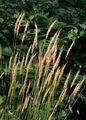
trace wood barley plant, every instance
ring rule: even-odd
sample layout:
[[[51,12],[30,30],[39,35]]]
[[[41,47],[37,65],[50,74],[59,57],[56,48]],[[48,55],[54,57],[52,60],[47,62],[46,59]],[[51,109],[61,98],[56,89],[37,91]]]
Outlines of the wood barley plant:
[[[69,74],[64,77],[64,72],[67,65],[67,63],[63,64],[65,65],[60,65],[60,62],[62,58],[62,54],[64,49],[64,45],[59,49],[59,53],[57,55],[58,47],[58,40],[60,33],[61,32],[57,32],[50,38],[50,42],[46,50],[44,46],[45,44],[46,46],[46,41],[48,37],[51,30],[56,23],[56,21],[51,24],[51,25],[48,30],[45,36],[47,36],[42,41],[41,47],[38,42],[38,28],[36,23],[35,26],[35,36],[32,45],[28,46],[28,50],[26,55],[22,56],[18,50],[12,54],[9,61],[9,65],[7,67],[7,72],[6,74],[4,70],[0,75],[0,83],[5,81],[2,79],[6,76],[5,80],[9,75],[9,86],[8,83],[9,89],[5,99],[1,99],[2,97],[0,99],[0,120],[67,120],[70,110],[69,112],[68,106],[72,106],[74,102],[78,92],[80,89],[84,81],[84,79],[82,79],[77,82],[76,83],[79,74],[79,70],[74,77],[71,82],[71,70],[69,70]],[[18,35],[19,31],[20,24],[22,21],[24,14],[21,14],[18,19],[15,26],[15,34]],[[67,90],[70,83],[71,83],[71,85],[70,90],[74,84],[75,86],[76,84],[75,88],[72,93],[68,96],[67,95]],[[28,23],[26,23],[21,45],[23,43],[28,25]],[[65,60],[68,56],[68,55],[72,48],[71,45],[68,50],[67,55],[66,53]],[[3,88],[6,89],[6,88],[7,87]]]

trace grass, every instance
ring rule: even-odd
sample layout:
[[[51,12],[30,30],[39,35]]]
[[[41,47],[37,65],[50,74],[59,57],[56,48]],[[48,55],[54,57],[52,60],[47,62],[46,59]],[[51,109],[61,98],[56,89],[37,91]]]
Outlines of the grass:
[[[45,48],[47,39],[51,30],[55,24],[56,21],[51,24],[51,25],[47,31],[45,40],[43,40],[43,43],[39,47],[38,40],[38,28],[36,23],[35,26],[35,36],[33,42],[33,43],[28,49],[27,54],[22,56],[20,49],[13,53],[14,54],[10,57],[9,64],[8,66],[7,64],[7,72],[2,71],[0,75],[0,79],[3,83],[4,81],[4,76],[7,81],[10,81],[10,85],[9,88],[8,93],[5,99],[1,96],[2,101],[0,105],[0,120],[28,120],[67,120],[67,118],[70,112],[68,108],[68,106],[72,106],[72,105],[75,101],[75,99],[85,79],[82,79],[77,82],[76,83],[79,74],[79,70],[71,81],[71,69],[65,79],[64,77],[64,73],[67,63],[63,64],[65,65],[60,66],[61,57],[63,52],[64,46],[61,47],[58,54],[57,55],[58,45],[58,40],[60,33],[61,32],[56,32],[52,37],[48,46],[46,50]],[[14,30],[17,37],[19,31],[20,25],[23,19],[24,15],[25,14],[21,14],[17,20],[17,21],[15,25],[15,30]],[[76,85],[72,93],[68,96],[67,93],[68,87],[70,83],[72,84],[70,90],[75,83]],[[26,24],[22,40],[21,46],[22,48],[23,43],[27,30],[28,24]],[[71,50],[74,43],[74,41],[69,48],[65,57],[65,60],[68,56]],[[9,80],[5,77],[9,76]],[[3,85],[2,88],[4,87]]]

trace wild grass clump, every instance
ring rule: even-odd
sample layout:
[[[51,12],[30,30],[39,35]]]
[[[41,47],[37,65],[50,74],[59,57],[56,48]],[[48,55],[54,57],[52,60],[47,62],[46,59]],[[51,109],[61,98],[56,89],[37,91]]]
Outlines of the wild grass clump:
[[[81,87],[84,81],[84,78],[82,81],[82,79],[77,83],[76,82],[79,72],[79,70],[73,79],[74,80],[70,81],[71,75],[71,69],[65,79],[64,76],[64,71],[67,64],[66,62],[64,65],[60,66],[60,62],[64,47],[63,45],[59,50],[59,52],[57,55],[58,44],[58,40],[60,32],[56,32],[50,40],[50,42],[46,50],[44,49],[46,44],[46,41],[53,26],[55,25],[56,21],[52,23],[52,24],[49,28],[46,34],[46,37],[41,46],[38,43],[38,28],[36,23],[35,26],[35,36],[33,42],[33,44],[29,47],[26,55],[22,56],[21,57],[20,51],[18,51],[11,56],[9,62],[8,69],[10,76],[10,85],[7,97],[5,102],[3,106],[0,111],[0,119],[3,120],[10,120],[14,119],[19,120],[59,120],[64,119],[66,120],[68,116],[70,111],[69,112],[68,106],[72,106],[77,94]],[[18,31],[20,26],[21,21],[23,18],[24,14],[21,14],[18,19],[16,23],[15,30],[15,34],[18,35]],[[76,83],[76,84],[75,88],[71,94],[68,97],[67,94],[68,87],[71,81],[71,85],[70,90],[75,83]],[[72,47],[71,48],[72,44],[69,48],[65,58],[66,59]],[[27,23],[24,32],[25,35],[28,24],[27,26]],[[23,34],[22,43],[23,43],[25,37]],[[0,76],[1,79],[3,75],[3,72]],[[20,18],[20,22],[18,21]],[[19,26],[17,26],[18,24],[19,22]],[[37,47],[37,52],[36,50]]]

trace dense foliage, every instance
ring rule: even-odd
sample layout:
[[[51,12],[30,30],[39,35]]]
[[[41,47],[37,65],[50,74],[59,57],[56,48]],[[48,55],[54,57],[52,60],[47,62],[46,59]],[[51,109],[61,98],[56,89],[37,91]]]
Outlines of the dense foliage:
[[[85,18],[86,14],[86,1],[79,0],[70,0],[72,1],[66,0],[45,0],[25,0],[17,1],[13,0],[11,1],[7,0],[5,1],[1,0],[0,9],[0,32],[0,44],[4,47],[11,45],[13,45],[15,40],[14,33],[14,28],[15,22],[17,18],[21,12],[25,12],[25,17],[20,29],[20,33],[17,39],[18,43],[16,44],[20,44],[21,42],[21,36],[24,30],[24,27],[28,19],[29,23],[29,28],[28,32],[29,34],[29,38],[28,35],[24,44],[31,43],[31,42],[34,35],[34,23],[36,22],[40,28],[39,32],[41,32],[40,38],[39,39],[41,40],[49,25],[52,21],[57,20],[57,24],[55,28],[56,32],[58,30],[61,30],[61,44],[64,44],[65,46],[65,50],[69,49],[68,48],[68,45],[73,41],[71,40],[76,40],[76,44],[74,48],[72,53],[75,52],[75,54],[72,54],[70,60],[71,58],[71,63],[76,67],[78,66],[76,65],[81,65],[83,68],[83,72],[86,72],[86,67],[85,63],[86,59],[86,53],[85,55],[86,49],[85,50],[86,38],[86,22]]]
[[[81,86],[86,79],[83,79],[84,74],[86,74],[86,0],[10,0],[0,0],[0,91],[1,89],[0,96],[0,119],[3,120],[29,120],[27,119],[34,120],[43,120],[41,119],[48,120],[70,120],[79,119],[86,119],[85,114],[86,95],[85,92],[79,90]],[[74,107],[76,113],[77,113],[76,117],[72,115],[70,118],[70,115],[73,111],[70,106]],[[79,109],[78,102],[82,106]],[[80,109],[81,114],[76,110]],[[86,86],[82,87],[82,88],[83,90]],[[35,104],[35,99],[37,103]],[[58,115],[55,113],[58,112]]]

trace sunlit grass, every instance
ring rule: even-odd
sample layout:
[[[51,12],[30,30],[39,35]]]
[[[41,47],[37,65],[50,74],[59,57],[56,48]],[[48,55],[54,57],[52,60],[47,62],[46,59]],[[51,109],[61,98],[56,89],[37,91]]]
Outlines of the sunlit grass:
[[[71,70],[69,70],[69,72],[66,78],[64,80],[63,77],[65,68],[67,64],[66,62],[63,66],[60,66],[60,62],[64,47],[63,44],[59,51],[58,55],[57,53],[58,45],[58,40],[60,33],[61,32],[56,32],[52,37],[48,46],[46,50],[43,48],[46,43],[46,40],[51,30],[55,24],[55,22],[53,22],[51,26],[49,28],[46,34],[46,37],[42,45],[44,46],[39,46],[38,41],[38,28],[36,23],[35,26],[35,36],[33,42],[33,44],[29,47],[26,55],[22,56],[21,57],[20,51],[16,51],[10,58],[9,62],[8,69],[10,76],[10,85],[6,101],[1,110],[4,112],[1,112],[1,120],[4,120],[4,118],[7,120],[12,120],[13,118],[17,120],[53,120],[57,119],[59,120],[59,112],[61,112],[61,110],[56,111],[61,105],[62,104],[65,108],[66,106],[65,110],[67,109],[67,112],[65,111],[65,116],[61,115],[63,119],[67,119],[67,117],[69,113],[68,106],[65,104],[69,103],[69,107],[73,102],[84,81],[84,79],[80,80],[77,84],[76,81],[79,74],[79,70],[76,74],[73,79],[71,83],[71,88],[76,82],[76,84],[75,88],[68,98],[67,100],[67,91],[71,76]],[[25,14],[21,14],[18,19],[15,25],[15,34],[18,35],[20,25],[23,19],[24,15]],[[67,58],[69,53],[71,50],[74,43],[72,43],[68,50],[66,55],[65,57]],[[25,31],[22,40],[22,45],[24,40],[26,31],[28,24],[26,24],[25,29]],[[2,78],[4,73],[2,72],[0,76],[0,80]],[[35,47],[38,47],[38,50],[36,51]],[[58,113],[55,112],[57,111]]]

